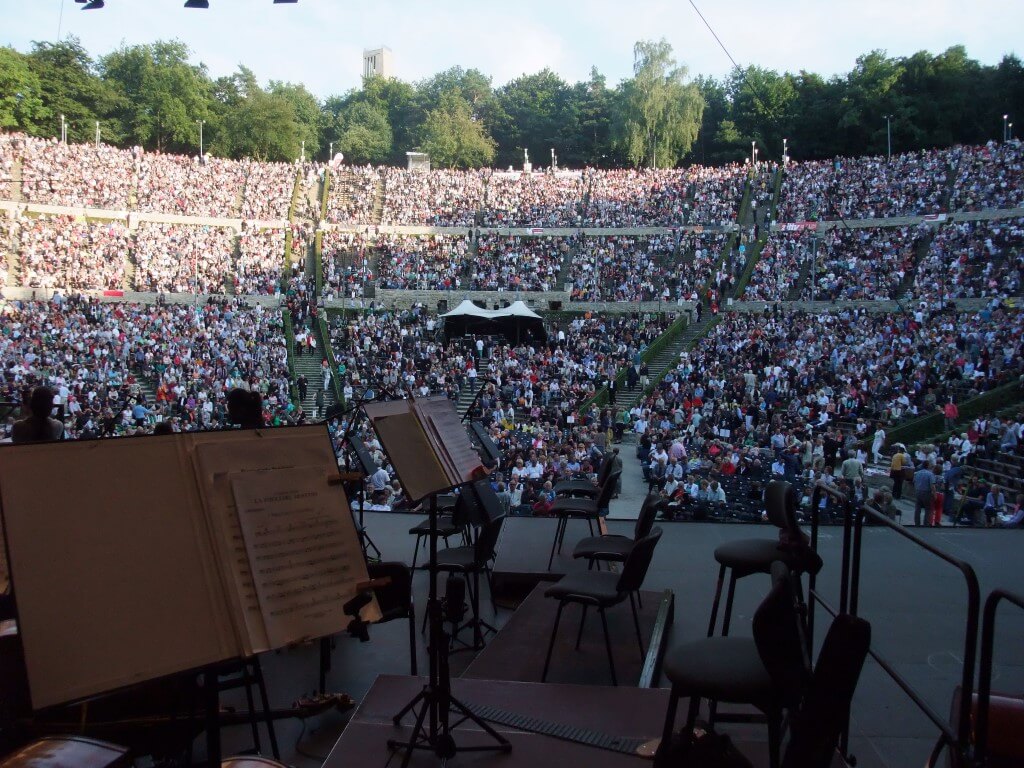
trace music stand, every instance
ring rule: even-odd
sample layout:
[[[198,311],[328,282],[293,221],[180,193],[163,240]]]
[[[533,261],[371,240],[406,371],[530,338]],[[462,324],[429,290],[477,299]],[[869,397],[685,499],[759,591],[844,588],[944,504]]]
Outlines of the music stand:
[[[481,422],[477,421],[472,421],[470,425],[473,437],[480,449],[485,465],[490,468],[495,468],[500,467],[502,459],[501,451],[488,434]]]
[[[473,526],[483,526],[504,514],[500,503],[488,480],[484,479],[475,481],[462,489],[457,504],[462,504],[466,521]],[[484,647],[483,637],[488,633],[497,634],[497,628],[480,618],[478,606],[476,612],[463,624],[454,630],[453,634],[456,639],[463,629],[473,630],[473,645],[468,645],[459,639],[459,643],[467,647],[459,650],[478,650]]]
[[[359,513],[358,526],[360,537],[363,543],[364,553],[368,549],[372,549],[376,554],[376,559],[381,560],[381,552],[372,540],[365,528],[364,522],[365,478],[375,473],[377,469],[376,463],[371,456],[364,443],[358,438],[350,435],[349,442],[361,469],[359,481]]]
[[[511,743],[451,693],[449,661],[449,636],[444,632],[442,610],[437,588],[438,494],[466,484],[481,470],[479,460],[450,400],[443,397],[381,403],[366,406],[365,410],[412,504],[428,500],[430,533],[428,574],[430,579],[427,613],[430,628],[428,645],[429,677],[422,690],[392,718],[395,726],[400,726],[403,718],[419,706],[413,731],[408,741],[388,740],[388,747],[405,751],[401,768],[408,768],[414,750],[430,750],[444,763],[460,752],[511,751]],[[455,727],[469,720],[497,743],[477,746],[457,746],[452,733]],[[455,724],[450,721],[453,713],[459,718]]]

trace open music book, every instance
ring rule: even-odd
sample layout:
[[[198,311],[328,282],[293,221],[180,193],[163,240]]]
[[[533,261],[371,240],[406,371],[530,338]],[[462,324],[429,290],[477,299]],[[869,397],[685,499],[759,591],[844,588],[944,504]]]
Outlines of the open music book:
[[[450,399],[442,396],[366,404],[364,409],[394,467],[399,480],[413,504],[426,497],[472,481],[483,476],[486,471]]]
[[[336,633],[348,626],[342,607],[368,579],[357,531],[342,488],[330,439],[324,425],[281,429],[195,433],[154,437],[24,445],[0,450],[0,493],[11,577],[34,708],[77,700],[131,684]],[[377,618],[375,603],[363,615],[367,620]]]

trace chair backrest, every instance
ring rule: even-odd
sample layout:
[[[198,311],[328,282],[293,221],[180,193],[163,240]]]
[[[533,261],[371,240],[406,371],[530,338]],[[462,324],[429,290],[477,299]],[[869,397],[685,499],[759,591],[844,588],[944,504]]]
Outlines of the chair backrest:
[[[500,515],[483,524],[474,546],[474,562],[479,567],[483,567],[495,554],[496,544],[506,515]]]
[[[796,520],[796,511],[799,502],[798,494],[794,485],[787,481],[775,479],[769,482],[765,490],[765,502],[768,520],[778,528],[792,532],[800,530]]]
[[[656,527],[646,536],[635,543],[629,553],[622,569],[616,588],[620,594],[638,591],[642,586],[652,560],[655,548],[662,535],[662,529]]]
[[[412,607],[411,570],[406,564],[399,562],[379,562],[367,564],[368,574],[372,580],[388,578],[390,582],[373,590],[382,615],[379,621],[381,623],[400,618],[407,618]]]
[[[622,471],[615,471],[610,474],[601,488],[597,498],[597,509],[603,509],[607,508],[614,493],[621,475]]]
[[[833,622],[825,638],[802,706],[791,722],[791,736],[782,764],[783,768],[826,768],[832,765],[838,739],[845,724],[852,699],[870,645],[871,625],[863,619],[841,613]]]
[[[655,494],[648,494],[645,498],[637,519],[634,530],[634,541],[638,541],[648,535],[651,531],[661,504],[661,498]]]
[[[793,578],[783,563],[777,561],[772,568],[772,587],[755,612],[753,619],[753,636],[760,657],[782,702],[788,706],[797,706],[806,688],[810,672],[806,648],[806,631],[802,625],[803,617],[798,607],[798,597]]]
[[[613,450],[609,449],[604,456],[599,468],[596,480],[598,486],[603,485],[612,471],[614,464],[614,458],[615,454]]]

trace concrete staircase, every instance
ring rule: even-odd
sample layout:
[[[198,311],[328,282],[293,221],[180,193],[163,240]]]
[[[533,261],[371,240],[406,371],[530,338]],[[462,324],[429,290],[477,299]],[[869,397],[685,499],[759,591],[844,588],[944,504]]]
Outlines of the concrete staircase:
[[[465,416],[480,389],[482,385],[482,378],[478,378],[471,380],[467,380],[467,384],[463,387],[456,403],[456,410],[460,418]]]
[[[6,198],[15,202],[21,202],[23,199],[22,190],[23,168],[23,159],[20,153],[16,157],[12,170],[11,179],[4,192]]]
[[[934,235],[934,230],[929,230],[928,234],[921,237],[916,243],[914,247],[914,254],[912,266],[907,271],[899,285],[894,289],[890,298],[898,299],[907,297],[913,287],[918,267],[922,261],[928,254]]]
[[[373,193],[373,203],[371,215],[371,223],[376,226],[381,225],[383,214],[384,199],[385,191],[383,178],[378,178]]]
[[[316,415],[315,402],[317,391],[322,388],[323,383],[321,362],[326,352],[320,347],[318,341],[318,347],[313,354],[296,354],[292,357],[293,371],[296,382],[299,375],[305,375],[308,385],[306,397],[301,403],[308,419],[314,419]],[[333,389],[329,388],[325,392],[325,408],[334,403]],[[320,414],[321,419],[324,414]]]
[[[711,324],[712,320],[710,313],[706,313],[699,322],[691,323],[673,342],[668,344],[652,359],[647,363],[650,374],[652,380],[658,380],[671,367],[676,365],[682,352],[691,348],[699,338],[705,334]],[[624,387],[618,389],[613,404],[615,408],[628,410],[639,400],[643,393],[639,386],[633,390],[629,390]]]

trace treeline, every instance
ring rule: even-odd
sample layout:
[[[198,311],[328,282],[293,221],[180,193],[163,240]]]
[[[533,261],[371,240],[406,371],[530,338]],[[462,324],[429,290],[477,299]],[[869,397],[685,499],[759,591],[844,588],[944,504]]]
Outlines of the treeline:
[[[755,140],[762,160],[780,159],[784,137],[795,160],[885,153],[889,114],[893,152],[1002,139],[1005,114],[1024,119],[1024,67],[1016,56],[1007,55],[995,66],[980,65],[959,45],[937,55],[923,51],[902,59],[875,51],[860,57],[851,73],[826,79],[813,73],[783,74],[757,67],[737,68],[727,78],[688,78],[666,42],[638,42],[634,48],[634,76],[613,87],[595,68],[587,81],[569,84],[547,68],[496,88],[483,72],[455,67],[416,84],[377,77],[344,94],[320,101],[302,85],[273,81],[264,86],[242,65],[234,75],[212,79],[204,66],[189,63],[189,48],[178,41],[123,47],[94,61],[74,37],[59,43],[36,43],[28,53],[0,47],[0,128],[42,136],[59,136],[63,114],[70,142],[93,141],[98,126],[103,142],[169,152],[196,152],[201,126],[205,151],[214,155],[292,161],[304,151],[307,158],[326,159],[330,151],[343,152],[349,162],[405,165],[407,150],[428,151],[435,167],[519,166],[527,149],[534,165],[549,166],[552,148],[561,167],[673,166],[683,163],[715,164],[746,159]]]

